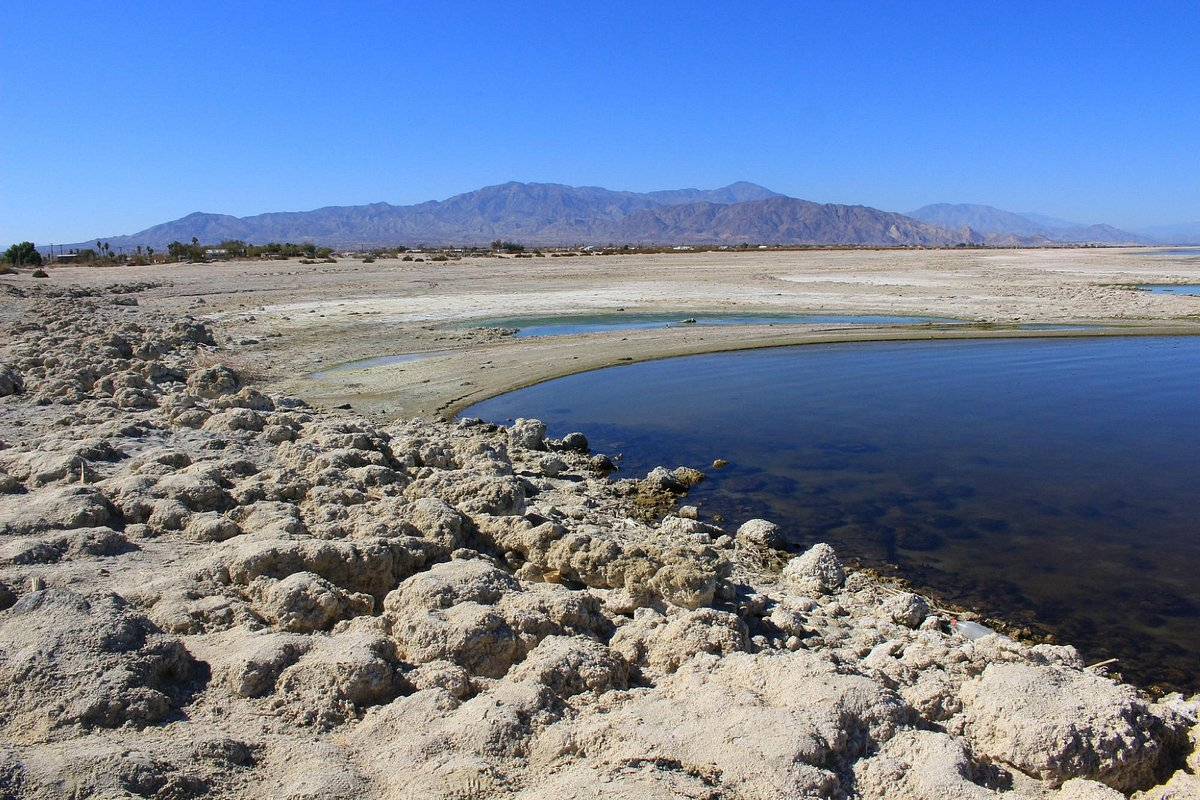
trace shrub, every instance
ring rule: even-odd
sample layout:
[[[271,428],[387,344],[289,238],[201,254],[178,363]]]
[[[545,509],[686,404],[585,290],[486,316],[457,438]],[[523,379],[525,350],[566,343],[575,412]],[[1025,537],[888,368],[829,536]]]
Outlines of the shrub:
[[[39,268],[32,273],[32,277],[37,278],[49,278],[48,274],[44,269]]]

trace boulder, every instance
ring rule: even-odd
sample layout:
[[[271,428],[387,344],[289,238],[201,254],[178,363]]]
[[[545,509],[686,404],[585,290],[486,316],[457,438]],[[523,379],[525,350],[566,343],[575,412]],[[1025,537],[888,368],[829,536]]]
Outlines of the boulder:
[[[163,635],[145,616],[127,606],[121,597],[111,594],[88,597],[66,589],[45,589],[26,594],[6,613],[0,626],[0,684],[6,687],[6,701],[0,709],[0,722],[33,736],[75,723],[84,727],[115,727],[126,723],[141,726],[159,722],[189,697],[195,680],[204,676],[204,671],[177,639]]]
[[[1121,685],[1088,671],[1056,666],[1043,667],[1017,663],[993,663],[979,677],[964,684],[961,691],[965,725],[964,734],[975,752],[1057,785],[1075,777],[1097,781],[1126,793],[1152,786],[1183,740],[1186,730],[1181,720],[1156,717],[1147,701],[1132,687]]]
[[[540,420],[517,418],[508,429],[509,440],[513,446],[529,450],[545,450],[545,442],[546,426]]]
[[[841,563],[832,547],[824,543],[818,543],[799,556],[788,561],[781,574],[781,582],[785,588],[800,594],[827,594],[841,587],[845,578],[845,572]]]
[[[786,547],[786,538],[777,524],[762,519],[751,519],[741,525],[736,532],[735,541],[739,546],[755,549],[782,550]]]
[[[885,598],[881,606],[881,610],[889,619],[898,624],[911,628],[918,628],[930,612],[930,608],[924,598],[909,592],[901,592]]]
[[[249,587],[249,594],[255,598],[255,606],[262,616],[282,631],[303,633],[329,629],[336,621],[372,612],[374,602],[371,596],[364,593],[348,593],[318,575],[308,572],[297,572],[281,580],[264,577],[256,579]]]

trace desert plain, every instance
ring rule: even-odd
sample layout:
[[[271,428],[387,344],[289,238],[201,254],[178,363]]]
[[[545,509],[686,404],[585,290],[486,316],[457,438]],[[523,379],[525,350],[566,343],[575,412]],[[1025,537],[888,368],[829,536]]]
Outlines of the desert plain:
[[[789,554],[770,520],[726,531],[679,508],[698,473],[684,467],[625,477],[580,434],[552,440],[535,420],[504,427],[452,418],[473,402],[544,379],[624,362],[722,350],[815,342],[950,337],[1194,334],[1200,331],[1200,297],[1139,292],[1140,283],[1200,283],[1200,259],[1143,249],[730,251],[435,261],[231,262],[102,268],[50,267],[48,277],[0,275],[0,795],[16,797],[561,798],[1196,798],[1198,697],[1154,696],[1112,679],[1069,647],[964,635],[934,602],[846,568],[829,545]],[[524,339],[480,322],[503,316],[653,312],[689,315],[718,312],[922,316],[950,320],[911,326],[686,326]],[[354,362],[417,353],[425,357],[369,367]]]

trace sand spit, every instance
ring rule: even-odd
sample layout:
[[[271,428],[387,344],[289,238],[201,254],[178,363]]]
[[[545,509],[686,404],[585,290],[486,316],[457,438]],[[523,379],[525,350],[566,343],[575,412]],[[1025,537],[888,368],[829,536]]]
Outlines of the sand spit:
[[[684,467],[621,480],[580,434],[549,441],[540,422],[523,419],[509,427],[412,419],[383,424],[253,388],[226,360],[236,360],[241,335],[151,303],[160,287],[94,285],[83,290],[5,289],[0,364],[0,795],[15,797],[546,798],[1180,798],[1200,795],[1200,697],[1153,699],[1084,665],[1071,646],[1026,646],[998,636],[968,639],[924,599],[847,571],[826,544],[790,558],[765,520],[728,531],[685,517],[675,503],[701,475]]]

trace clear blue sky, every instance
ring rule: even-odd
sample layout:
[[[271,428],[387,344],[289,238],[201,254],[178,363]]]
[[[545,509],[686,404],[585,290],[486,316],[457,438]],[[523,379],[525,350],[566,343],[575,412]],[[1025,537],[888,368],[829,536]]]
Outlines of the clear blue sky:
[[[747,179],[796,197],[906,211],[931,202],[973,202],[1127,227],[1200,219],[1200,1],[1131,3],[881,2],[336,2],[72,2],[0,0],[0,241],[68,242],[131,232],[199,210],[237,215],[381,201],[407,205],[509,180],[544,181],[622,189],[709,188]]]

